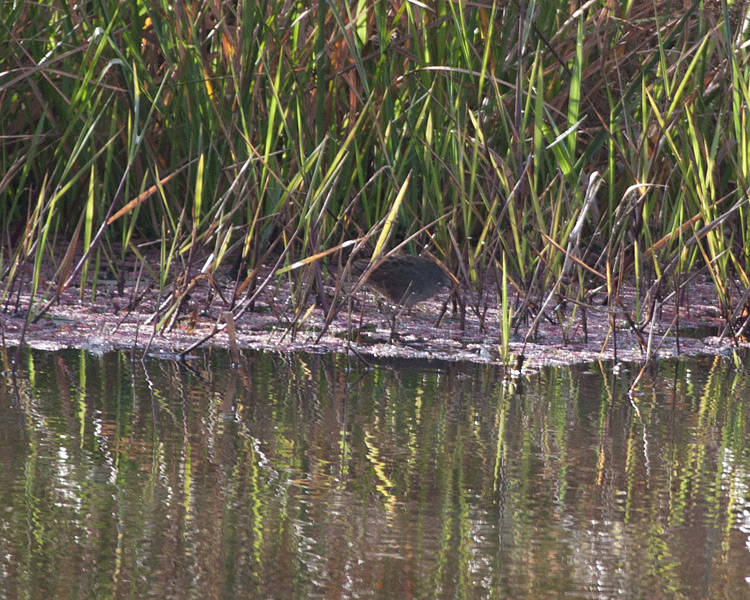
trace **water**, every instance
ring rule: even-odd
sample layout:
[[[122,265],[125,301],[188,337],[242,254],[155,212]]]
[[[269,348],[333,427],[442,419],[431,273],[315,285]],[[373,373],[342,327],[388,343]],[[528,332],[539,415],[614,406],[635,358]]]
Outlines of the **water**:
[[[499,369],[474,365],[393,363],[368,368],[354,358],[252,353],[243,369],[230,371],[226,355],[210,351],[185,364],[166,361],[131,362],[125,353],[25,352],[18,377],[0,382],[0,598],[249,598],[253,599],[424,598],[750,598],[750,379],[719,358],[660,363],[645,375],[633,400],[626,393],[635,372],[613,376],[608,365],[548,369],[510,386]]]

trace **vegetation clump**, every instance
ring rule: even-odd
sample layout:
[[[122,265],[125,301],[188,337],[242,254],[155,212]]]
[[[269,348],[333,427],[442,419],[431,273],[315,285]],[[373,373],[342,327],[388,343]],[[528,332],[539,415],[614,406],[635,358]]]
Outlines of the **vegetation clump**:
[[[92,300],[105,273],[124,285],[125,278],[148,277],[157,302],[156,326],[168,328],[199,282],[211,289],[202,303],[218,301],[237,318],[260,302],[267,287],[288,283],[292,295],[283,309],[297,324],[314,298],[330,321],[345,303],[327,287],[354,261],[391,252],[435,255],[462,284],[457,310],[483,318],[489,305],[497,309],[506,351],[511,329],[526,323],[526,338],[559,306],[570,307],[558,323],[562,331],[596,307],[641,334],[664,304],[673,305],[675,317],[696,274],[710,278],[728,335],[741,336],[748,326],[750,246],[747,199],[750,165],[750,69],[741,35],[746,3],[682,1],[586,2],[353,2],[119,2],[3,3],[0,67],[0,125],[3,142],[0,196],[0,298],[4,312],[17,304],[21,288],[29,288],[28,320],[38,319],[69,285],[80,283],[80,296]],[[235,283],[227,295],[214,282],[221,269],[232,272]],[[41,268],[52,260],[55,275],[45,284]],[[633,302],[622,301],[621,286],[634,287]],[[592,302],[597,291],[605,295],[605,307]],[[147,260],[152,247],[158,248],[158,262]],[[134,305],[149,295],[144,291],[134,295]]]

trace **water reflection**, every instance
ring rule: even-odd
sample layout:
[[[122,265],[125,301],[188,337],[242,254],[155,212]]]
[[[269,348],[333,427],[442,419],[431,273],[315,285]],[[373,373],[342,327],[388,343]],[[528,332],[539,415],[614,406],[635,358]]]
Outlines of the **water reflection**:
[[[231,371],[225,354],[208,352],[186,364],[152,360],[143,365],[120,353],[102,354],[26,352],[19,376],[0,383],[0,598],[363,598],[546,598],[567,595],[579,598],[750,598],[750,454],[748,440],[750,386],[746,377],[718,359],[660,363],[645,376],[633,401],[626,395],[633,373],[615,379],[599,366],[548,369],[511,389],[500,370],[475,365],[383,364],[372,369],[343,356],[252,354],[242,370]]]

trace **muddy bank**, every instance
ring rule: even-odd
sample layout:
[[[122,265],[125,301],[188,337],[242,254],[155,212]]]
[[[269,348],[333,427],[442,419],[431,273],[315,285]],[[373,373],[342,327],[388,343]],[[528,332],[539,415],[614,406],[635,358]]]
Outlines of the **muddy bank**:
[[[539,321],[537,335],[524,343],[532,319],[514,322],[507,356],[502,352],[500,319],[494,295],[484,295],[492,300],[472,310],[469,295],[463,323],[445,293],[398,316],[396,336],[392,336],[393,308],[379,303],[368,290],[359,291],[341,309],[326,329],[324,311],[311,302],[295,317],[288,286],[274,281],[256,300],[253,311],[244,312],[235,320],[237,342],[242,349],[279,351],[338,352],[367,356],[416,358],[512,365],[522,353],[525,368],[586,362],[597,360],[645,361],[649,344],[654,358],[664,358],[685,355],[730,353],[732,348],[748,345],[723,335],[725,323],[719,316],[712,283],[696,276],[682,299],[676,319],[674,301],[665,303],[654,322],[637,333],[624,315],[635,312],[634,290],[625,286],[620,294],[624,306],[615,313],[613,332],[608,314],[602,305],[605,296],[593,297],[585,314],[569,305],[561,313],[549,309]],[[228,277],[196,286],[183,310],[170,326],[156,331],[157,293],[142,294],[149,282],[132,280],[119,290],[116,281],[99,281],[96,300],[79,300],[80,290],[70,286],[39,320],[24,328],[29,301],[28,292],[17,293],[4,308],[0,327],[3,346],[16,346],[21,342],[38,349],[82,348],[99,352],[117,349],[175,357],[200,341],[202,346],[228,347],[229,340],[223,324],[222,313],[231,308],[224,299],[231,298],[234,282]],[[133,307],[132,298],[144,298]],[[326,292],[331,297],[335,291],[331,286]]]

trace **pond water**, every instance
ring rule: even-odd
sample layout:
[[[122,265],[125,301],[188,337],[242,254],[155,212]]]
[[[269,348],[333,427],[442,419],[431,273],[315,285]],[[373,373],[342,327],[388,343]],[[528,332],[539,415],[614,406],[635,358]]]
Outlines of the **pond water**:
[[[643,378],[633,399],[626,394],[637,367],[614,376],[608,364],[546,369],[510,385],[500,369],[475,365],[398,362],[373,366],[339,355],[251,353],[240,369],[230,370],[227,355],[213,351],[183,363],[151,359],[142,364],[123,353],[96,355],[84,351],[22,352],[17,376],[9,375],[9,350],[3,353],[5,376],[0,385],[0,598],[322,599],[555,598],[750,598],[750,377],[720,358],[657,363]]]

